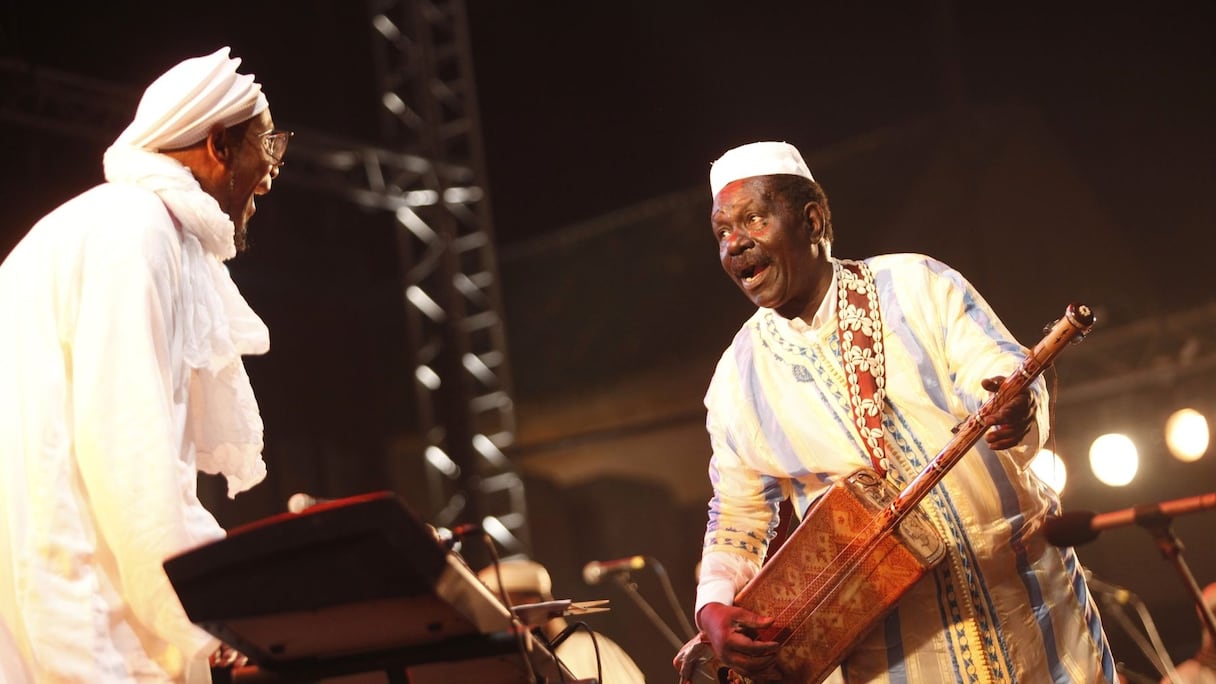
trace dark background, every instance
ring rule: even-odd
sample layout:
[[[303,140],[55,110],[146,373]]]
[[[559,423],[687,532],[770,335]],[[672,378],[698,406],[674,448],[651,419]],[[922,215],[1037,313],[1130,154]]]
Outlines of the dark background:
[[[937,0],[848,7],[825,3],[628,2],[600,3],[473,0],[468,7],[495,237],[504,259],[504,283],[522,282],[516,271],[579,269],[598,287],[586,301],[561,301],[571,318],[547,322],[533,310],[550,289],[505,291],[521,404],[521,430],[544,420],[526,407],[580,396],[605,375],[628,375],[603,354],[585,359],[575,354],[591,333],[571,323],[575,316],[616,321],[624,358],[670,358],[680,350],[653,350],[632,333],[631,312],[662,301],[669,321],[697,321],[707,309],[746,315],[746,303],[724,287],[705,286],[685,301],[671,301],[671,281],[638,277],[673,245],[636,230],[591,271],[573,251],[545,251],[541,245],[614,211],[673,193],[707,191],[707,165],[728,147],[758,139],[782,139],[798,145],[832,198],[844,256],[864,256],[878,247],[862,223],[890,196],[937,206],[908,171],[912,164],[872,166],[863,173],[827,161],[830,151],[902,135],[907,127],[957,111],[1030,111],[1037,147],[1006,146],[1001,154],[1024,162],[1004,180],[999,202],[984,204],[967,227],[888,236],[881,244],[950,258],[959,241],[987,254],[986,267],[969,274],[985,291],[1027,271],[1007,262],[1013,253],[1078,253],[1076,279],[1091,277],[1108,326],[1116,327],[1213,302],[1215,279],[1207,263],[1216,244],[1212,190],[1216,175],[1216,6],[1209,2],[968,4]],[[238,283],[272,329],[273,353],[248,363],[266,420],[270,481],[218,513],[227,525],[277,512],[293,490],[344,495],[416,477],[417,454],[400,455],[393,447],[413,423],[395,251],[386,217],[290,187],[290,159],[275,193],[260,202],[250,252],[232,264]],[[125,1],[74,6],[7,0],[0,15],[0,47],[6,57],[139,90],[172,63],[228,44],[264,85],[279,126],[381,144],[367,7],[363,2],[258,0],[186,6]],[[679,570],[695,561],[703,503],[658,526],[635,508],[605,517],[615,502],[672,499],[670,490],[610,474],[566,491],[544,479],[530,484],[542,559],[575,568],[588,560],[634,553],[621,539],[642,534],[679,557],[663,559]],[[85,136],[61,135],[8,123],[0,137],[4,157],[0,255],[45,211],[100,180],[102,144]],[[1177,658],[1186,657],[1199,641],[1185,598],[1147,539],[1120,530],[1081,559],[1144,595]],[[1169,479],[1171,489],[1116,490],[1086,485],[1083,460],[1076,460],[1065,506],[1105,510],[1213,489],[1214,476],[1170,464],[1142,468],[1141,479]],[[652,681],[668,676],[656,636],[635,613],[610,634],[636,653]],[[1209,514],[1185,527],[1200,584],[1216,579]],[[1084,190],[1092,215],[1085,233],[1068,229],[1074,206],[1053,201],[1061,179]],[[1057,303],[1001,295],[998,309],[1008,321],[1038,321]],[[587,530],[576,549],[546,539],[544,515]],[[712,357],[729,337],[716,333],[693,342]],[[1115,655],[1149,671],[1125,640]],[[712,265],[713,249],[706,229],[699,256]],[[703,486],[703,464],[681,476]],[[1027,342],[1036,333],[1020,323],[1014,330]],[[558,568],[559,588],[577,574]],[[521,464],[544,455],[520,449]],[[1041,166],[1045,148],[1059,167]],[[680,584],[683,600],[692,603],[686,578]],[[574,499],[585,515],[569,515]]]
[[[761,1],[744,9],[726,2],[475,2],[469,14],[497,237],[504,243],[523,240],[643,199],[704,183],[708,164],[729,146],[758,139],[786,139],[808,151],[965,102],[1023,101],[1041,108],[1064,154],[1074,159],[1094,189],[1121,209],[1111,229],[1132,234],[1203,237],[1210,225],[1180,225],[1173,219],[1204,199],[1212,177],[1212,4],[1196,0],[1151,8],[1135,3],[1024,3],[1000,7],[956,6],[946,0],[922,0],[879,9]],[[7,0],[0,32],[4,53],[41,65],[141,88],[170,63],[228,44],[261,79],[283,126],[296,125],[374,142],[378,139],[378,89],[372,71],[371,33],[364,3],[313,1],[214,2],[186,12],[166,3],[115,2],[71,7]],[[96,178],[96,168],[81,163],[80,178],[66,179],[29,200],[52,207],[70,184]],[[1174,240],[1144,240],[1153,257],[1177,248]]]

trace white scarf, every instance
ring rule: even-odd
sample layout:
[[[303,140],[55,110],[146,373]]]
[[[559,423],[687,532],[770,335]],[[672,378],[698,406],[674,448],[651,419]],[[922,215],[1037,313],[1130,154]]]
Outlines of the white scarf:
[[[194,373],[188,405],[188,422],[196,449],[197,467],[204,472],[226,476],[229,498],[259,483],[267,473],[261,454],[263,446],[263,424],[241,355],[265,353],[269,348],[269,330],[241,295],[222,261],[235,257],[234,225],[213,197],[203,191],[189,170],[171,157],[116,143],[104,156],[105,177],[110,182],[134,185],[156,193],[179,223],[182,231],[181,313],[185,360]]]

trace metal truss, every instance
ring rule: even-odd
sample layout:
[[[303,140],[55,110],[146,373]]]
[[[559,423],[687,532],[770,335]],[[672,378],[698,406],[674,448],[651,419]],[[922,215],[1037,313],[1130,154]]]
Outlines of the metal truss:
[[[1059,406],[1092,403],[1155,392],[1187,393],[1201,386],[1207,394],[1216,375],[1216,300],[1196,307],[1140,321],[1109,330],[1101,330],[1101,320],[1094,331],[1073,350],[1069,351],[1060,368],[1061,378],[1068,381],[1068,388],[1061,394]]]
[[[481,195],[481,188],[471,185],[476,177],[471,168],[457,164],[436,164],[421,156],[397,152],[312,131],[298,130],[291,148],[291,172],[282,176],[281,183],[317,190],[367,208],[395,212],[402,208],[434,204],[437,199],[435,192],[414,190],[420,177],[433,173],[445,179],[447,190],[443,201],[461,205]],[[138,91],[110,83],[38,67],[14,59],[0,58],[0,120],[24,128],[101,143],[111,142],[128,123],[138,101]]]
[[[1086,455],[1097,435],[1114,432],[1129,436],[1139,451],[1141,467],[1157,467],[1169,452],[1164,429],[1171,414],[1182,407],[1198,410],[1211,423],[1216,412],[1216,333],[1216,300],[1189,308],[1144,318],[1118,327],[1103,328],[1101,312],[1093,332],[1062,355],[1054,371],[1059,382],[1049,382],[1053,404],[1052,432],[1046,446],[1064,459],[1070,469],[1090,470]]]
[[[384,114],[384,138],[392,150],[298,129],[291,151],[291,173],[282,175],[282,183],[316,190],[368,208],[392,212],[395,217],[404,283],[404,302],[429,491],[433,524],[479,523],[510,553],[524,553],[529,545],[523,483],[502,451],[513,443],[516,427],[496,256],[482,171],[479,130],[464,6],[459,2],[369,1],[375,35]],[[0,122],[106,144],[128,124],[140,93],[125,87],[0,57]]]
[[[404,196],[430,200],[397,207],[398,243],[405,274],[409,337],[415,362],[415,386],[425,439],[429,486],[432,497],[443,503],[434,520],[437,524],[478,523],[510,553],[524,553],[529,544],[523,483],[502,451],[514,441],[515,420],[496,257],[484,184],[480,131],[465,8],[461,0],[372,0],[369,4],[382,106],[382,138],[404,152],[434,161],[432,167],[410,177],[398,176]]]
[[[44,69],[10,58],[0,58],[0,120],[22,127],[38,129],[65,136],[104,141],[111,140],[129,123],[137,98],[130,90],[110,83]]]

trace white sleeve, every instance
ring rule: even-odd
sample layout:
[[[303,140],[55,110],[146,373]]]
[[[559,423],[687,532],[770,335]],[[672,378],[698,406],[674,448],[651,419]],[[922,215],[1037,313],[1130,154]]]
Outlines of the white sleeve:
[[[758,570],[755,564],[743,555],[720,551],[707,551],[702,555],[694,613],[694,617],[698,615],[700,610],[704,605],[714,602],[731,605],[736,594],[754,577]]]
[[[935,307],[933,319],[942,325],[944,352],[948,367],[944,369],[953,382],[954,391],[963,400],[967,413],[973,412],[992,395],[980,385],[988,377],[1010,375],[1026,357],[1028,349],[1018,342],[978,291],[956,270],[936,260],[926,259],[926,304]],[[1024,469],[1046,438],[1049,423],[1048,396],[1045,383],[1041,377],[1031,383],[1031,393],[1036,402],[1035,418],[1021,444],[1007,451],[1020,469]]]
[[[120,577],[120,590],[137,620],[158,637],[176,646],[189,659],[216,648],[218,641],[189,622],[161,565],[166,558],[224,532],[207,513],[213,529],[200,528],[193,468],[182,460],[184,426],[175,418],[173,368],[182,361],[171,343],[178,270],[171,229],[135,230],[125,226],[104,245],[90,246],[81,267],[82,285],[76,325],[70,345],[74,381],[72,402],[76,439],[76,457],[97,528],[114,557]]]

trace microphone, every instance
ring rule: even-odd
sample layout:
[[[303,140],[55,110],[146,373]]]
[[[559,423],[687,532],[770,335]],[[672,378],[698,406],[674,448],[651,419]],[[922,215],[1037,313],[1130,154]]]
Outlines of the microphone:
[[[1107,597],[1121,605],[1126,605],[1140,601],[1139,597],[1129,589],[1116,584],[1107,582],[1095,576],[1090,569],[1084,568],[1083,575],[1088,586],[1093,592]]]
[[[1062,547],[1077,546],[1096,539],[1099,533],[1105,529],[1132,524],[1141,524],[1216,507],[1216,492],[1158,503],[1143,505],[1111,512],[1098,514],[1088,511],[1074,511],[1046,519],[1041,530],[1046,540],[1053,545]]]
[[[615,560],[603,561],[593,561],[586,564],[583,569],[583,579],[586,584],[594,586],[600,583],[605,579],[609,577],[626,574],[633,570],[640,570],[647,566],[646,556],[636,555],[629,557]]]
[[[287,504],[287,510],[292,513],[300,513],[316,505],[332,501],[332,499],[318,498],[303,492],[298,492],[289,498]]]

